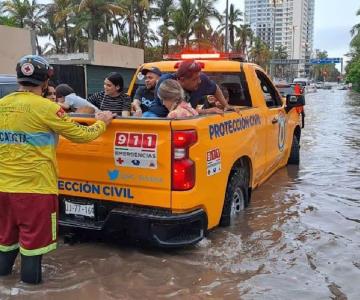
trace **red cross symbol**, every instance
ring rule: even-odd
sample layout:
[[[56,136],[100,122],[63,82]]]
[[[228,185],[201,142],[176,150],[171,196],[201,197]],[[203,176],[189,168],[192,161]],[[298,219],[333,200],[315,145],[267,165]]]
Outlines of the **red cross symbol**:
[[[120,164],[118,165],[122,165],[122,164],[124,161],[120,156],[116,161]]]
[[[25,69],[26,72],[30,72],[31,70],[32,69],[28,66],[26,66]]]

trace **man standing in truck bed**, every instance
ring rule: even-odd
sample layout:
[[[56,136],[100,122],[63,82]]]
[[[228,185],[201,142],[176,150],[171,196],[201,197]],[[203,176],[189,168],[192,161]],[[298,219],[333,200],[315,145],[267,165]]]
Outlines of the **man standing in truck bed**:
[[[103,133],[113,117],[112,112],[101,112],[96,114],[97,121],[92,126],[83,126],[74,122],[67,116],[59,105],[42,97],[47,88],[49,79],[52,74],[52,68],[44,58],[34,55],[30,55],[22,58],[16,66],[17,79],[20,86],[19,90],[1,99],[0,104],[0,277],[10,274],[19,250],[21,255],[21,278],[23,282],[35,284],[40,283],[42,278],[41,263],[42,255],[56,249],[58,204],[56,149],[58,134],[74,142],[83,143],[94,140]]]

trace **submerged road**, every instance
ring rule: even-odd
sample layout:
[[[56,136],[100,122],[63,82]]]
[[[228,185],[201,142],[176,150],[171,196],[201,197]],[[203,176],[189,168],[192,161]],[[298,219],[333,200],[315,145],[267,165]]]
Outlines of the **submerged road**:
[[[301,162],[299,167],[290,166],[280,170],[268,181],[254,192],[251,205],[231,227],[216,229],[204,240],[196,246],[179,250],[166,251],[100,241],[88,241],[71,245],[61,242],[58,250],[44,257],[44,283],[38,286],[31,286],[19,282],[19,261],[13,275],[0,279],[0,299],[52,300],[93,299],[293,299],[360,299],[360,100],[360,95],[348,91],[336,90],[321,90],[307,96],[306,117],[306,128],[302,131],[301,150]]]

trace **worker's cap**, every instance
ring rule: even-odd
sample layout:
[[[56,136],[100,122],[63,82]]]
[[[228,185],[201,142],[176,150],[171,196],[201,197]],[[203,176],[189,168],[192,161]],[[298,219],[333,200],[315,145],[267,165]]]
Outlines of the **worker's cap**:
[[[154,67],[144,68],[143,68],[141,72],[144,76],[145,75],[149,72],[153,73],[159,76],[163,75],[162,74],[162,73],[159,68],[152,66]]]
[[[200,72],[202,67],[200,63],[195,61],[196,60],[186,60],[181,62],[178,69],[176,73],[177,78],[185,77],[187,78],[191,77],[194,73]]]

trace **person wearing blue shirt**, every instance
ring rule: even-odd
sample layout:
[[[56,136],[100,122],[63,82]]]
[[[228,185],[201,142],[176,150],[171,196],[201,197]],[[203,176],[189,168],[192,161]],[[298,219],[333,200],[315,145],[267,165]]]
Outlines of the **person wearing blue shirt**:
[[[171,79],[177,80],[185,91],[185,100],[190,103],[192,107],[196,109],[205,95],[213,95],[223,106],[225,111],[228,106],[228,104],[217,84],[208,78],[208,76],[201,72],[201,64],[193,60],[183,61],[180,65],[176,73],[170,74],[165,74],[161,76],[157,84],[155,91],[156,98],[153,104],[146,113],[143,114],[143,117],[166,117],[170,111],[162,104],[157,94],[157,89],[164,80]],[[223,114],[224,111],[217,107],[213,107],[205,109],[198,109],[199,114],[215,113],[219,114]]]

